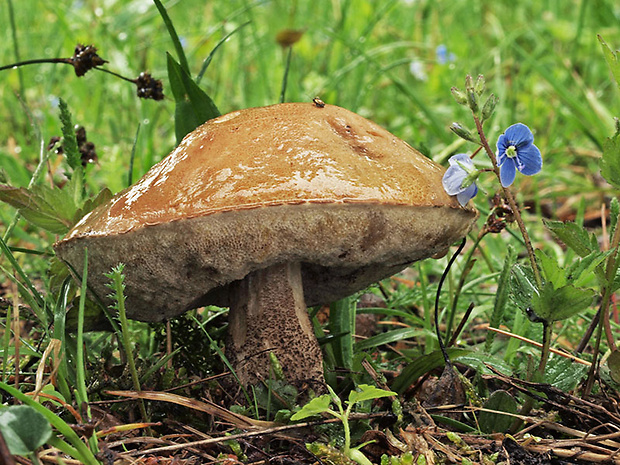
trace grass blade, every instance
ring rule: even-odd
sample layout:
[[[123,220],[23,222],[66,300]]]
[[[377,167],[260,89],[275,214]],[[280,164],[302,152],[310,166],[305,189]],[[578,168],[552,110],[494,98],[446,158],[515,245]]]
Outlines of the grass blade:
[[[153,0],[164,22],[172,41],[178,57],[181,66],[189,75],[190,73],[189,65],[186,56],[179,38],[171,19],[168,14],[166,9],[163,5],[160,0]]]
[[[75,454],[74,458],[87,465],[100,465],[100,463],[86,445],[66,422],[45,407],[6,383],[0,382],[0,388],[23,403],[31,406],[44,415],[53,427],[64,436],[67,441],[73,446],[72,452]]]

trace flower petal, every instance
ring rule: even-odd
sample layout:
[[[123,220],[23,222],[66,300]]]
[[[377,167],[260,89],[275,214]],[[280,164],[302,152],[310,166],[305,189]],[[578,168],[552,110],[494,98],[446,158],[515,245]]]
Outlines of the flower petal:
[[[470,168],[474,169],[474,164],[470,157],[466,154],[462,153],[460,153],[450,157],[449,162],[450,166],[462,166],[460,165]]]
[[[470,200],[477,195],[478,189],[476,184],[474,183],[467,188],[461,192],[457,194],[457,199],[459,202],[461,206],[465,206],[469,201]]]
[[[522,173],[526,175],[534,175],[540,172],[542,168],[542,158],[540,150],[533,144],[530,144],[518,149],[517,154],[517,169]]]
[[[498,139],[497,142],[497,153],[496,155],[498,160],[498,164],[502,165],[503,159],[507,158],[505,154],[506,150],[510,144],[505,134],[501,134]]]
[[[505,134],[506,138],[510,143],[507,145],[514,145],[518,149],[523,146],[533,143],[534,137],[529,127],[522,123],[517,123],[506,129]]]
[[[442,179],[442,182],[444,189],[448,195],[455,195],[463,191],[461,186],[467,175],[467,173],[462,168],[457,165],[451,165],[446,171]]]
[[[507,187],[511,185],[514,181],[516,174],[516,170],[515,163],[514,159],[506,159],[505,163],[500,166],[500,180],[503,187]]]

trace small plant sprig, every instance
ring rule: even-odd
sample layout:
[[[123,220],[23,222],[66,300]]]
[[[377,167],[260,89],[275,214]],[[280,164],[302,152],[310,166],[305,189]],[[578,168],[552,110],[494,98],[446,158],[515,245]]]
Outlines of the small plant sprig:
[[[141,391],[141,387],[138,375],[134,361],[128,321],[125,308],[125,297],[124,292],[125,288],[123,271],[125,265],[121,263],[105,275],[111,282],[106,285],[112,290],[111,296],[115,303],[114,308],[118,313],[121,329],[121,339],[122,345],[127,357],[128,366],[134,388],[137,391]],[[144,422],[148,422],[148,418],[144,402],[140,398],[140,411]]]
[[[355,448],[351,448],[351,434],[349,420],[354,405],[358,403],[369,400],[398,395],[394,392],[388,391],[370,385],[360,384],[357,389],[350,392],[345,410],[340,399],[330,386],[328,385],[329,394],[325,394],[315,398],[309,402],[299,411],[291,417],[292,421],[302,420],[309,417],[326,413],[338,419],[342,422],[344,431],[344,439],[343,454],[350,459],[361,465],[372,465],[368,458],[360,451],[361,445]],[[329,407],[332,403],[336,406],[337,411]]]
[[[480,100],[486,88],[484,76],[480,74],[475,81],[469,74],[465,81],[465,92],[453,86],[451,90],[456,102],[470,108],[478,137],[463,125],[455,122],[450,127],[451,131],[461,138],[480,145],[491,161],[493,172],[500,183],[503,196],[507,201],[514,219],[519,227],[529,258],[536,290],[543,289],[543,281],[532,242],[513,194],[508,188],[514,182],[517,170],[526,175],[535,175],[542,170],[542,157],[540,151],[534,144],[534,137],[530,129],[522,123],[511,125],[497,140],[497,152],[493,151],[483,130],[483,125],[492,115],[499,100],[494,94],[490,95],[480,107]],[[465,154],[457,154],[450,158],[450,165],[443,179],[444,188],[449,195],[456,195],[462,206],[477,194],[476,180],[480,173],[475,167],[470,157]],[[545,327],[542,354],[538,370],[542,375],[548,359],[550,343],[550,325],[544,323]]]
[[[527,126],[521,123],[513,124],[498,138],[494,153],[483,130],[483,124],[492,114],[498,100],[492,94],[481,107],[479,101],[484,91],[484,76],[479,76],[475,82],[471,76],[466,77],[465,93],[454,87],[452,92],[457,102],[470,108],[476,127],[478,137],[459,123],[453,123],[450,130],[464,139],[478,144],[487,154],[492,164],[492,170],[500,183],[502,193],[508,204],[503,210],[508,210],[510,218],[516,221],[523,237],[530,263],[529,267],[507,260],[500,284],[502,292],[498,292],[498,299],[505,294],[509,273],[512,299],[518,307],[524,310],[530,320],[544,325],[541,358],[535,374],[539,380],[544,379],[545,369],[549,358],[553,323],[576,315],[590,306],[596,294],[595,290],[590,288],[590,278],[594,273],[599,279],[602,289],[610,288],[608,281],[614,277],[616,268],[609,275],[608,279],[602,279],[604,264],[612,252],[599,250],[593,243],[588,233],[574,224],[547,222],[547,227],[570,247],[578,249],[579,258],[572,263],[561,266],[555,258],[550,257],[541,250],[535,251],[512,192],[508,188],[514,182],[517,171],[526,175],[535,175],[542,170],[542,157],[539,149],[534,144],[533,134]],[[458,154],[451,158],[450,165],[443,178],[444,188],[449,195],[456,195],[461,205],[466,203],[478,193],[474,183],[480,174],[467,154]],[[499,224],[492,221],[489,231],[494,231]],[[496,303],[496,311],[504,305],[499,299]],[[532,403],[526,403],[525,410],[529,409]]]
[[[74,53],[72,57],[56,58],[48,58],[34,59],[21,61],[7,65],[0,66],[0,71],[16,68],[28,65],[48,63],[54,63],[67,64],[73,67],[77,77],[82,77],[92,69],[102,71],[134,84],[137,86],[137,96],[141,98],[157,100],[162,100],[164,96],[162,82],[153,78],[149,73],[143,72],[135,79],[128,78],[105,68],[100,67],[109,63],[97,54],[97,48],[92,45],[88,45],[78,44],[75,48]]]

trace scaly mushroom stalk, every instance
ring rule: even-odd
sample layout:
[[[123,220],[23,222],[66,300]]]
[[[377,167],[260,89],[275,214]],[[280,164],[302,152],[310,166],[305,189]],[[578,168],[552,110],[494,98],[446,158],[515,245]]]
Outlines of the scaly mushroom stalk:
[[[316,389],[321,389],[320,383],[324,382],[321,350],[316,339],[307,311],[303,293],[300,263],[283,263],[253,272],[244,279],[231,285],[231,298],[229,316],[229,340],[226,347],[226,355],[236,369],[237,376],[243,385],[256,385],[271,372],[271,363],[268,353],[273,353],[282,367],[285,379],[290,383],[299,386],[303,383],[310,383]]]

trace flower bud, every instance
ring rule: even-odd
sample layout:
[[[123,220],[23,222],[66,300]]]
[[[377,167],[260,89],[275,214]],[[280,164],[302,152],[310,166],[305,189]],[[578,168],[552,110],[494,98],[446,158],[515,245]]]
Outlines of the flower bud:
[[[466,92],[473,92],[474,90],[474,84],[473,79],[471,75],[467,75],[465,81],[465,86]]]
[[[478,96],[475,91],[471,90],[467,90],[467,99],[468,105],[472,111],[473,113],[477,114],[479,109],[478,98]]]
[[[452,87],[451,90],[453,96],[458,104],[462,105],[466,105],[468,102],[466,94],[460,90],[456,87]]]
[[[487,99],[484,104],[482,110],[482,121],[484,121],[491,117],[495,109],[498,102],[499,102],[499,98],[492,93]]]
[[[474,85],[474,90],[479,97],[484,92],[486,85],[484,76],[482,74],[478,75],[478,76]]]
[[[453,122],[450,126],[450,130],[458,136],[465,140],[478,143],[478,142],[470,130],[466,128],[458,122]]]

